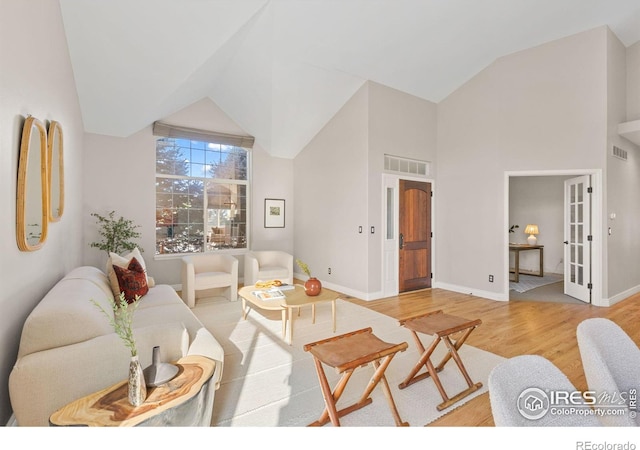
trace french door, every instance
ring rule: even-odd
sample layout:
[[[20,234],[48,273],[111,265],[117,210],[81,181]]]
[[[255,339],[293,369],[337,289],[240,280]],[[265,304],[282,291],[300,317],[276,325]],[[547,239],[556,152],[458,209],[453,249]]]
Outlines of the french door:
[[[575,298],[587,303],[591,303],[591,254],[592,250],[591,209],[591,179],[590,174],[570,179],[565,181],[565,196],[564,200],[565,220],[564,283],[564,293]]]

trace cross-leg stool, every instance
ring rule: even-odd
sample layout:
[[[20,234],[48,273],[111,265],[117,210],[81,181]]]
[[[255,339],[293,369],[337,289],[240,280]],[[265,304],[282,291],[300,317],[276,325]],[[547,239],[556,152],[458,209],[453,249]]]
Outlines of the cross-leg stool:
[[[335,426],[340,426],[339,418],[369,404],[373,401],[369,396],[378,383],[382,381],[382,387],[397,426],[408,426],[409,424],[401,420],[384,373],[396,353],[407,349],[408,343],[393,344],[382,341],[372,333],[371,327],[307,344],[302,348],[313,355],[316,369],[324,400],[326,406],[318,420],[310,424],[310,426],[322,426],[330,421]],[[336,404],[343,393],[348,381],[356,368],[370,364],[374,365],[375,371],[359,401],[350,406],[337,410]],[[333,368],[342,376],[332,392],[323,367],[323,363]]]
[[[473,330],[482,323],[480,319],[470,320],[446,314],[439,310],[400,321],[400,324],[410,330],[421,353],[421,357],[405,380],[398,387],[402,389],[424,378],[431,377],[444,401],[436,407],[440,411],[448,407],[482,387],[481,381],[474,384],[466,370],[460,357],[458,351]],[[443,387],[438,375],[445,365],[452,357],[468,384],[468,388],[449,398]],[[444,341],[448,349],[447,354],[435,368],[430,358],[440,341]],[[426,350],[421,342],[418,333],[435,336],[431,344]],[[452,340],[452,334],[461,333],[457,340]],[[428,371],[418,374],[418,373],[424,365]]]

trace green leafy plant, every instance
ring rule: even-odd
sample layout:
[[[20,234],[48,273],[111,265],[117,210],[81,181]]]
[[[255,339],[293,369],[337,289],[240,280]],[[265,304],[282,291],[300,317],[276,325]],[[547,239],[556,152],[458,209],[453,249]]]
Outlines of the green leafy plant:
[[[301,259],[296,259],[296,263],[303,272],[309,277],[311,277],[311,272],[307,264],[300,260]]]
[[[108,253],[112,252],[118,254],[124,251],[130,251],[137,247],[143,251],[133,240],[141,238],[141,233],[136,230],[140,227],[134,224],[134,222],[121,216],[115,220],[115,211],[110,211],[107,216],[103,216],[97,213],[90,214],[98,220],[96,222],[99,227],[100,241],[90,243],[91,248],[97,248]]]
[[[519,225],[513,225],[509,228],[508,232],[510,233],[514,233],[515,231],[515,229],[519,228]]]
[[[123,341],[126,347],[130,349],[132,357],[137,356],[137,350],[132,328],[133,318],[135,312],[139,304],[139,296],[135,296],[135,301],[131,303],[127,302],[123,291],[117,301],[109,296],[109,302],[113,312],[113,317],[99,304],[95,300],[91,299],[92,303],[97,306],[106,317],[116,333]]]

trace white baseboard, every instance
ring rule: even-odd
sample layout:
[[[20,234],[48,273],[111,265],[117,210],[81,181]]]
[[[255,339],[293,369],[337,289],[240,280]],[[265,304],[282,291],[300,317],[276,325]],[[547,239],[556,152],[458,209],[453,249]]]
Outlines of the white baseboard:
[[[470,295],[498,301],[509,301],[509,296],[504,294],[493,292],[474,289],[469,287],[461,286],[440,282],[435,282],[433,286],[435,288],[439,288],[451,291]]]
[[[606,304],[605,306],[611,306],[627,298],[640,292],[640,284],[613,296],[606,299],[603,299]]]

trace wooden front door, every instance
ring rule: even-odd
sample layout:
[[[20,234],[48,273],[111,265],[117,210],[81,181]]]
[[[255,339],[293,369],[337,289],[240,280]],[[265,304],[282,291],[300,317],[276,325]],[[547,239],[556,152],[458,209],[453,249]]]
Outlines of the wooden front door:
[[[431,287],[431,183],[405,180],[400,180],[399,203],[399,292],[402,292]]]

